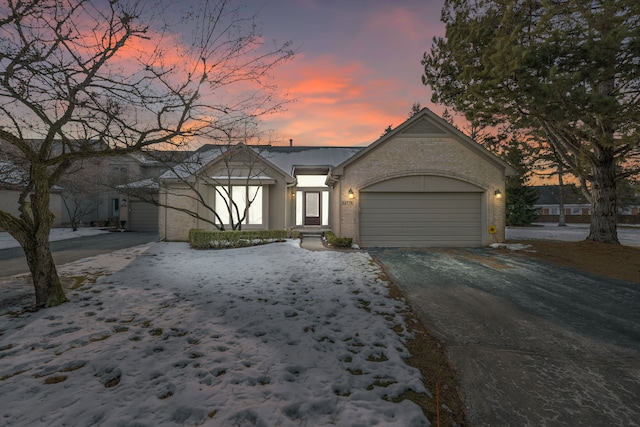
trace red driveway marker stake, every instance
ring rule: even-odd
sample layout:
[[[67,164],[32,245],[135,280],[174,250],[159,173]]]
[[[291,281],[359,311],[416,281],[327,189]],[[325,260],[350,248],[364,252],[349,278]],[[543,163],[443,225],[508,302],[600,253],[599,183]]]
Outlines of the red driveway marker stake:
[[[437,427],[440,427],[440,413],[439,394],[439,382],[436,382],[436,405],[437,423]]]

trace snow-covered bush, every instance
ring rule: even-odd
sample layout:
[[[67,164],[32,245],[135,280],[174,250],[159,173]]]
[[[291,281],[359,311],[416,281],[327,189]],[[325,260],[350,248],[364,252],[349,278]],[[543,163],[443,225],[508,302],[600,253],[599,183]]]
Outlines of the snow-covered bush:
[[[211,231],[199,229],[192,229],[189,233],[189,242],[191,247],[195,249],[205,249],[234,248],[258,245],[283,240],[289,236],[287,230],[258,230],[236,231]]]

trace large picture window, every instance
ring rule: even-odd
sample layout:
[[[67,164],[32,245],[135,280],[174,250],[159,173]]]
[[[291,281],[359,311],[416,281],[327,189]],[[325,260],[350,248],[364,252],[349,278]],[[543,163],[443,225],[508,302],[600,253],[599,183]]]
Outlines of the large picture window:
[[[261,225],[263,222],[263,209],[262,186],[253,186],[231,185],[233,186],[215,187],[215,210],[224,225],[232,225],[231,218],[234,225],[240,223],[245,224]],[[244,213],[248,205],[248,211]],[[229,210],[231,210],[231,217]]]

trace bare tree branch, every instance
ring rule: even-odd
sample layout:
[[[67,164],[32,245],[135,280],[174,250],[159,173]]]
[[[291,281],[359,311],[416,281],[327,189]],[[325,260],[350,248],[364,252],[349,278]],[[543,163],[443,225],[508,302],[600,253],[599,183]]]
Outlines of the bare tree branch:
[[[22,168],[25,178],[20,190],[18,216],[0,210],[0,224],[22,244],[34,281],[37,306],[57,305],[65,300],[49,248],[48,237],[53,218],[49,205],[51,189],[82,159],[119,156],[158,146],[182,147],[201,138],[215,139],[231,124],[250,118],[256,118],[280,108],[284,102],[275,97],[268,81],[271,69],[294,55],[289,43],[269,49],[264,46],[253,16],[244,17],[245,10],[228,1],[203,0],[177,19],[184,7],[168,0],[159,0],[153,4],[143,0],[111,0],[107,2],[88,0],[10,0],[0,5],[0,153],[7,156],[11,163]]]

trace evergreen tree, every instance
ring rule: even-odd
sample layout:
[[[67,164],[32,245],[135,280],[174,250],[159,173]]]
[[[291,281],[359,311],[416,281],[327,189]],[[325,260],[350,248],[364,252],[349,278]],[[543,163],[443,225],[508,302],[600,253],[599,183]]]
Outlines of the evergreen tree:
[[[504,148],[501,155],[504,159],[516,169],[517,175],[507,177],[505,190],[506,192],[506,225],[522,226],[531,224],[537,218],[537,213],[533,206],[538,199],[538,195],[534,188],[526,185],[531,173],[531,168],[527,161],[533,157],[527,155],[530,148],[525,143],[519,142],[514,136]]]
[[[441,117],[444,120],[451,125],[455,127],[453,116],[449,110],[445,108],[445,109]]]
[[[409,114],[409,119],[419,113],[422,109],[421,104],[418,102],[414,102],[412,106],[411,110]]]
[[[464,113],[471,122],[492,124],[507,123],[553,145],[562,161],[581,182],[581,188],[588,189],[593,211],[588,239],[601,242],[618,243],[616,224],[616,183],[625,177],[639,172],[637,160],[640,156],[640,129],[637,124],[640,105],[640,4],[637,0],[575,0],[553,1],[445,0],[441,17],[446,26],[446,37],[434,38],[430,51],[423,56],[424,71],[423,82],[432,88],[432,101],[442,103]],[[618,165],[626,166],[626,170],[616,171]]]

